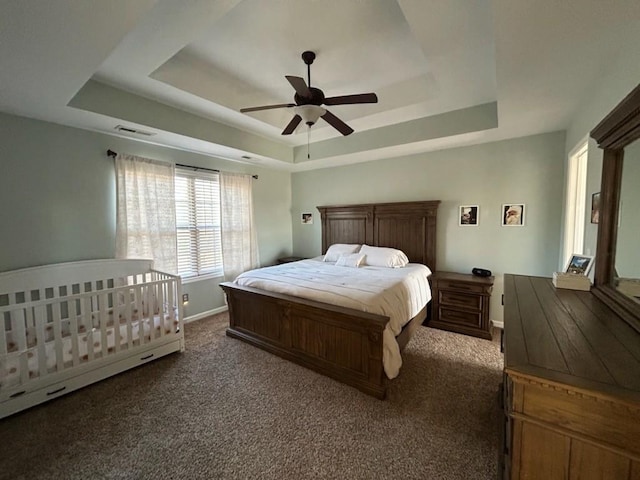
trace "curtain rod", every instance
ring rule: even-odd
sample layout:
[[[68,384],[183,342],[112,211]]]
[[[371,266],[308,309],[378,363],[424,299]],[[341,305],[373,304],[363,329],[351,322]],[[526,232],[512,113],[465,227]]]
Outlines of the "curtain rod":
[[[212,169],[203,167],[197,167],[189,165],[181,164],[176,163],[175,165],[176,167],[180,167],[192,169],[196,171],[201,170],[215,172],[219,173],[220,171],[216,169]],[[116,158],[115,157],[117,156],[117,152],[114,151],[108,148],[107,152],[107,156]],[[258,175],[252,175],[252,179],[253,178],[257,180],[258,179]]]

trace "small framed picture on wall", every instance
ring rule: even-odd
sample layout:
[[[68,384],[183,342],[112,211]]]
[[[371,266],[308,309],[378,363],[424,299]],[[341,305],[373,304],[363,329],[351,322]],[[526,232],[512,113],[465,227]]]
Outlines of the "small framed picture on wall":
[[[525,221],[525,204],[503,204],[502,209],[502,226],[523,226]]]
[[[594,224],[598,224],[599,222],[600,197],[600,192],[597,192],[592,194],[591,217],[591,223]]]
[[[311,213],[302,213],[301,218],[301,223],[304,224],[313,224],[313,214]]]
[[[459,207],[459,226],[477,226],[479,221],[479,205],[463,205]]]

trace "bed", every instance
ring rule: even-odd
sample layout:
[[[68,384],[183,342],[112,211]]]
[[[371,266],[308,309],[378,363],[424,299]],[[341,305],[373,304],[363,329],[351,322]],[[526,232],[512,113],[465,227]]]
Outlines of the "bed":
[[[226,335],[239,339],[359,389],[378,398],[385,398],[388,380],[384,371],[383,357],[385,328],[390,320],[390,316],[302,298],[291,295],[238,284],[233,282],[225,282],[220,285],[225,292],[229,308],[230,324]],[[317,207],[321,215],[322,233],[322,254],[333,244],[361,244],[399,249],[406,254],[410,262],[427,265],[431,271],[436,272],[436,220],[439,201],[418,201]],[[412,334],[427,317],[427,305],[406,323],[396,338],[400,351],[406,346]]]
[[[106,259],[48,265],[0,273],[0,414],[2,418],[168,354],[184,350],[184,334],[182,326],[181,289],[180,277],[153,270],[151,260],[127,259],[120,260]]]

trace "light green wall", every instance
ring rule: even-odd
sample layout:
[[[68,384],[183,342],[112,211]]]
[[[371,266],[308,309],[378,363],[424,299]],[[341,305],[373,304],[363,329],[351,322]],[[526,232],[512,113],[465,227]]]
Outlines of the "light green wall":
[[[115,250],[115,181],[113,160],[106,156],[106,149],[178,163],[223,170],[258,174],[260,179],[254,182],[254,198],[260,256],[262,265],[274,263],[277,258],[291,252],[291,222],[290,173],[260,168],[140,142],[0,113],[0,272],[37,265],[97,258],[113,258]],[[221,279],[187,283],[183,290],[191,295],[186,311],[187,316],[224,306],[223,294],[217,285]]]
[[[640,50],[635,42],[628,42],[618,53],[616,57],[610,59],[608,65],[603,69],[603,73],[573,116],[567,132],[567,137],[565,149],[565,169],[569,153],[573,149],[587,137],[592,129],[628,94],[637,86],[640,79]],[[590,255],[597,255],[596,247],[597,243],[597,225],[590,223],[591,194],[600,191],[600,187],[602,164],[602,151],[593,139],[589,139],[587,185],[585,201],[586,210],[584,248],[584,253]]]
[[[555,271],[559,252],[565,139],[564,132],[551,133],[480,145],[334,168],[294,173],[292,179],[293,251],[295,255],[312,256],[321,254],[321,227],[316,206],[325,205],[423,200],[442,200],[438,214],[437,259],[439,270],[468,272],[475,266],[491,269],[497,278],[491,303],[491,319],[502,321],[501,295],[503,291],[503,273],[549,276]],[[525,227],[501,227],[501,207],[507,203],[525,203],[526,208]],[[480,205],[479,227],[458,227],[458,207],[465,204]],[[301,225],[300,217],[303,212],[313,212],[313,225]]]

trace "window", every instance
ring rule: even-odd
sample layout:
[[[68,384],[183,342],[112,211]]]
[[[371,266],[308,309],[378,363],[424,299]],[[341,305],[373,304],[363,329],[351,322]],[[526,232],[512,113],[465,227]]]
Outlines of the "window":
[[[570,153],[568,162],[567,175],[565,211],[565,222],[562,267],[566,265],[572,254],[582,254],[584,246],[586,193],[587,173],[588,142],[584,141]]]
[[[219,276],[223,274],[221,239],[220,182],[218,173],[211,172],[195,172],[177,168],[175,176],[178,273],[183,279],[206,275]]]

